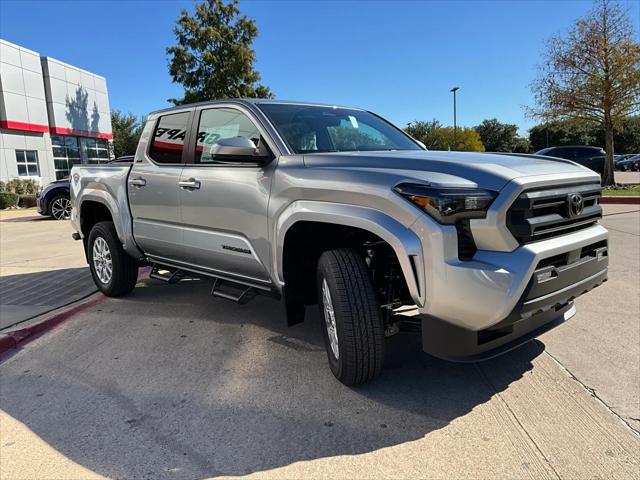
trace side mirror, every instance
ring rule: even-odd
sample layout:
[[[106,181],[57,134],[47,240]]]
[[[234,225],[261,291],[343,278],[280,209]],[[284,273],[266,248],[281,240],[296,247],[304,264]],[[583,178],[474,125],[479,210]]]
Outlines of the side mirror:
[[[257,161],[260,156],[260,150],[254,145],[253,141],[245,137],[239,137],[225,138],[221,139],[211,146],[210,153],[213,156],[226,156],[255,157]]]

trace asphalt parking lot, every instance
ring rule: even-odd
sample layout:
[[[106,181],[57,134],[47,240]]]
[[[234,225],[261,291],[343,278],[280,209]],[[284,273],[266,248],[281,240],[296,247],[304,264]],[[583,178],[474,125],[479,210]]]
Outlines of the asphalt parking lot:
[[[2,478],[201,478],[250,475],[268,478],[640,478],[640,298],[640,213],[637,206],[608,206],[604,223],[611,231],[611,280],[578,302],[578,315],[566,324],[519,349],[487,363],[464,365],[447,363],[421,353],[418,337],[403,333],[390,338],[384,373],[374,384],[350,389],[335,381],[327,366],[315,309],[298,327],[285,327],[280,303],[261,297],[242,307],[208,296],[209,282],[185,282],[171,287],[152,280],[141,280],[131,297],[105,300],[28,344],[0,358],[0,471]]]

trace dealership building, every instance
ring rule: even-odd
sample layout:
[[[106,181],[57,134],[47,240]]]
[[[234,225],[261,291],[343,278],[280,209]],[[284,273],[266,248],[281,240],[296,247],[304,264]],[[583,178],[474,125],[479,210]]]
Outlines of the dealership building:
[[[79,163],[91,164],[108,162],[112,155],[112,135],[108,95],[106,81],[103,77],[0,39],[0,182],[16,178],[32,178],[43,184],[68,175],[72,165]]]

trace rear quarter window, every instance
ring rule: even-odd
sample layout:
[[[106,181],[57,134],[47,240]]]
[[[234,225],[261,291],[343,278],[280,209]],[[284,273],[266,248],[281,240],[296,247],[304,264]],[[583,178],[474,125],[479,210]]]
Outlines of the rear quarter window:
[[[157,123],[149,150],[149,156],[153,161],[163,164],[172,164],[181,163],[186,135],[187,125],[189,118],[189,112],[172,114],[161,116]]]

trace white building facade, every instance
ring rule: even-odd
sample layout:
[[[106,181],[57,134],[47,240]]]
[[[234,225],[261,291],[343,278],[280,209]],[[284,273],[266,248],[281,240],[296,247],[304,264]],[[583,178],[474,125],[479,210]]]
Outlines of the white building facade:
[[[105,78],[64,63],[50,57],[41,57],[38,53],[0,39],[0,182],[16,178],[33,178],[43,185],[68,175],[72,165],[79,163],[103,163],[109,161],[112,155],[112,134],[107,87]]]

